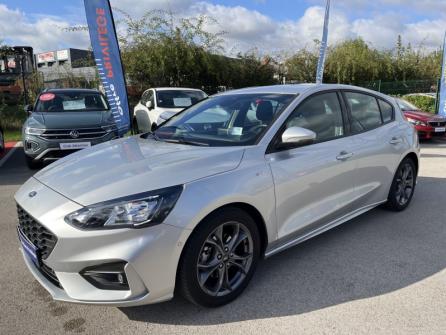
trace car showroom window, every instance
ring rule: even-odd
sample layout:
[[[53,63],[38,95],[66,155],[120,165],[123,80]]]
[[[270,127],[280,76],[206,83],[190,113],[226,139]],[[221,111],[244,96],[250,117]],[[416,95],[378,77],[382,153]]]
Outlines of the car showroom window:
[[[330,140],[344,136],[344,126],[341,106],[336,92],[330,92],[321,94],[311,97],[298,106],[296,110],[291,115],[286,122],[286,129],[292,127],[300,127],[308,129],[316,133],[316,142],[321,142]]]
[[[379,108],[378,103],[376,98],[370,95],[354,92],[345,92],[345,96],[351,112],[351,128],[353,133],[358,133],[370,130],[378,127],[383,124],[381,117],[381,113]]]
[[[383,122],[386,123],[387,123],[393,120],[393,106],[388,103],[380,99],[378,99],[379,104],[381,112]]]

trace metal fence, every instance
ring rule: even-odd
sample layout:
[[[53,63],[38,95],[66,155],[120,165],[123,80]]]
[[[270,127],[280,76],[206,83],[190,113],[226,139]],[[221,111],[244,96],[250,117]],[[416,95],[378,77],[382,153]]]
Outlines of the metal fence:
[[[383,82],[380,80],[366,82],[360,83],[359,82],[358,86],[366,88],[380,92],[385,94],[394,95],[403,95],[413,93],[436,93],[437,89],[438,81],[434,80],[421,80],[405,81]]]

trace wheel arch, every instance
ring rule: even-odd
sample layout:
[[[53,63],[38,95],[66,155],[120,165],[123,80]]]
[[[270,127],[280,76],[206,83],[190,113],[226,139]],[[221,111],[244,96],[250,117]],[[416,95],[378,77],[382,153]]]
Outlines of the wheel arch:
[[[262,215],[258,209],[252,205],[244,202],[232,202],[234,203],[229,203],[216,208],[203,217],[190,233],[187,238],[181,251],[177,267],[176,276],[176,283],[177,281],[180,268],[180,264],[187,245],[189,240],[194,233],[198,228],[203,221],[211,215],[220,210],[227,208],[237,208],[242,210],[252,217],[257,226],[258,227],[261,241],[261,255],[263,256],[265,252],[266,248],[268,244],[268,235],[266,227],[266,222]],[[177,284],[175,284],[175,292],[177,288]]]
[[[418,175],[419,169],[419,159],[416,153],[412,152],[409,152],[401,161],[401,163],[404,159],[408,158],[412,160],[414,162],[416,170],[416,175]]]

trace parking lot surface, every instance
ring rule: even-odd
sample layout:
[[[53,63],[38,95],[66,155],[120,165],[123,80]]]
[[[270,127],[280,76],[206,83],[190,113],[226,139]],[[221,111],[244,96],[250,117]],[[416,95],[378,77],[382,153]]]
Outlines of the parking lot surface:
[[[16,234],[16,211],[13,194],[33,173],[26,166],[22,150],[18,148],[0,168],[0,251],[2,268],[0,272],[0,334],[56,334],[73,333],[98,334],[347,334],[446,334],[446,143],[423,143],[421,168],[417,188],[411,206],[403,213],[394,213],[378,208],[300,245],[261,262],[256,274],[244,294],[232,304],[216,309],[205,309],[194,306],[179,298],[157,305],[129,308],[120,308],[78,305],[54,302],[46,291],[35,281],[23,263]]]

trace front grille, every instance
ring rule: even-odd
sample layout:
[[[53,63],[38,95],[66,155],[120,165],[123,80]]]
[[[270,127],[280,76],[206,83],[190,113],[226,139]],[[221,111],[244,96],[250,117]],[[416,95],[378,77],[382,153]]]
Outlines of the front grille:
[[[44,133],[40,135],[41,138],[49,140],[71,140],[94,139],[102,137],[108,133],[102,128],[98,127],[99,128],[93,128],[71,129],[47,129]],[[74,131],[76,134],[76,136],[72,136],[71,133]]]
[[[57,237],[51,232],[43,226],[18,205],[17,206],[19,225],[20,229],[33,244],[38,250],[39,255],[42,259],[46,259],[50,254],[54,247],[57,241]]]
[[[432,127],[446,127],[446,120],[436,120],[432,121],[429,121],[428,124]]]
[[[53,269],[48,266],[44,263],[42,262],[39,269],[42,274],[50,281],[55,285],[59,287],[59,288],[63,288],[62,287]]]

